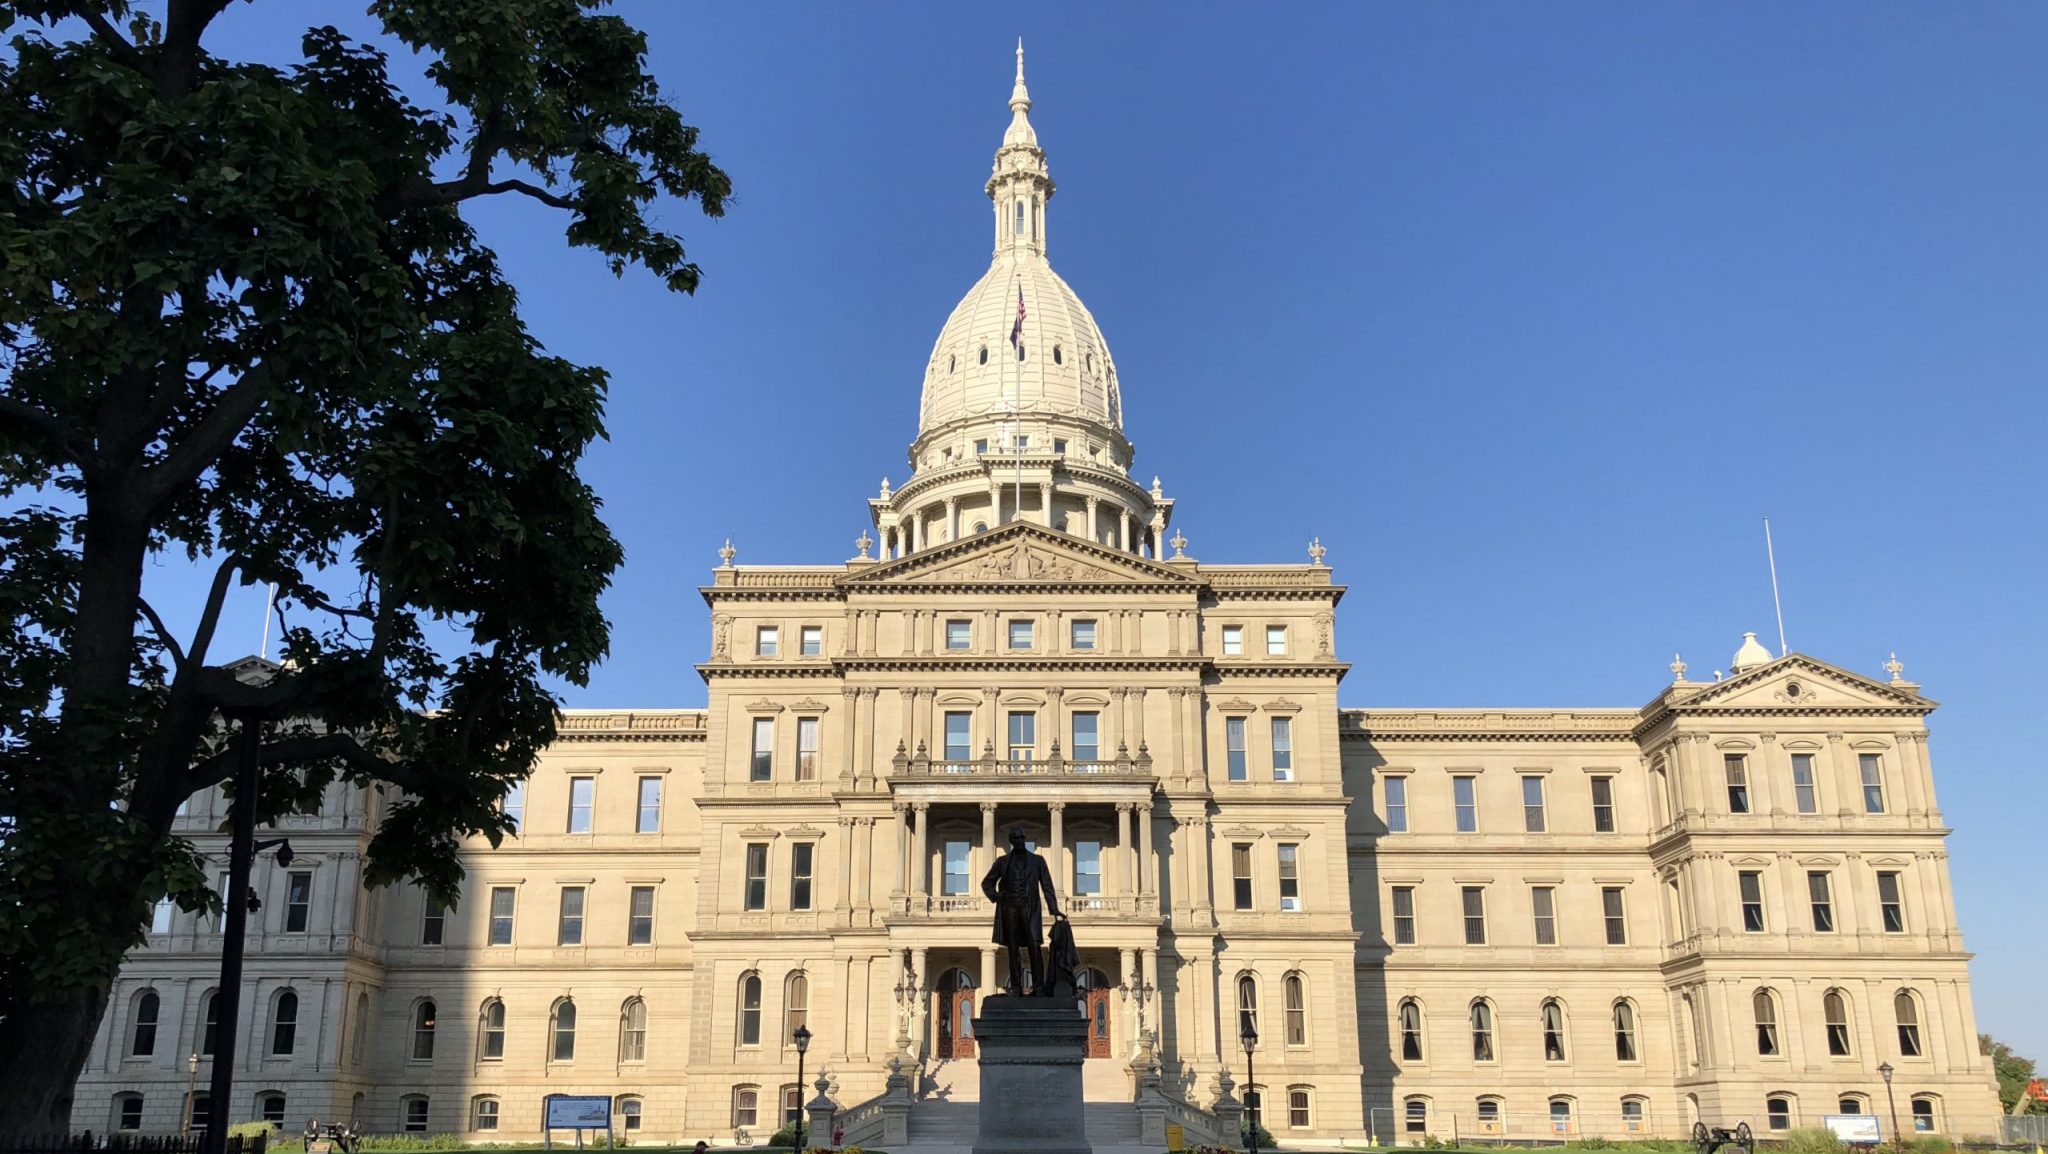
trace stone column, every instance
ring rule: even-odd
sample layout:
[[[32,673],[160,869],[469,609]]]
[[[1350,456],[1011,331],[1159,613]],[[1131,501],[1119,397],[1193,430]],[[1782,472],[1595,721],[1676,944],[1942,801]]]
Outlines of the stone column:
[[[1196,911],[1210,910],[1213,881],[1211,873],[1207,817],[1189,817],[1182,820],[1181,825],[1185,835],[1186,848],[1190,855],[1189,882]]]
[[[994,742],[994,738],[999,736],[1008,737],[1002,730],[1002,721],[998,702],[999,690],[996,686],[983,687],[984,706],[986,719],[981,731],[984,741],[993,744],[999,759],[1007,755],[1006,742]],[[972,756],[979,758],[981,750],[977,748],[971,750]],[[989,628],[994,629],[992,620]]]
[[[1133,803],[1117,802],[1116,807],[1118,818],[1118,859],[1125,864],[1118,879],[1118,892],[1120,897],[1131,894],[1135,887],[1136,862],[1132,836],[1132,819]]]
[[[994,993],[999,987],[1000,983],[997,973],[998,950],[991,946],[983,946],[980,950],[981,965],[980,972],[980,998],[984,998]]]
[[[918,689],[912,686],[899,687],[900,733],[899,739],[905,750],[914,752],[917,734],[915,730]],[[891,755],[893,751],[881,751],[885,757]]]
[[[1048,750],[1052,739],[1061,742],[1062,756],[1070,760],[1075,756],[1068,740],[1071,736],[1067,731],[1066,714],[1063,703],[1064,687],[1054,686],[1047,689],[1050,705],[1051,738],[1047,743]]]
[[[1087,524],[1087,533],[1091,542],[1100,544],[1098,518],[1099,498],[1093,495],[1085,496]]]
[[[909,846],[908,824],[909,820],[909,806],[905,803],[896,803],[893,807],[895,818],[895,844],[898,869],[893,895],[908,894]]]
[[[913,510],[910,515],[911,551],[917,551],[923,549],[924,545],[923,538],[925,519],[922,510]]]
[[[841,685],[844,724],[829,726],[829,754],[836,768],[835,776],[841,784],[841,789],[852,789],[857,778],[855,759],[859,738],[858,709],[858,688],[850,685]]]
[[[1055,875],[1054,882],[1055,892],[1061,894],[1064,899],[1070,893],[1072,875],[1067,860],[1064,833],[1064,802],[1048,802],[1051,847],[1053,854],[1051,867]]]
[[[856,835],[854,839],[856,858],[853,876],[853,894],[856,907],[864,911],[872,907],[872,875],[874,867],[873,842],[874,817],[860,817],[855,820]]]
[[[1041,516],[1043,525],[1048,528],[1055,528],[1053,521],[1052,494],[1052,486],[1050,482],[1041,482],[1039,486],[1041,503]]]
[[[992,479],[989,487],[990,515],[990,526],[991,530],[998,528],[1004,523],[1002,515],[1001,492],[999,483]]]
[[[854,846],[856,839],[857,819],[849,816],[841,816],[837,822],[840,833],[840,861],[841,877],[839,882],[842,891],[838,898],[850,911],[855,904],[853,891],[857,875],[854,871]],[[815,901],[813,905],[824,905]]]
[[[982,822],[981,853],[977,856],[976,876],[971,882],[975,882],[991,868],[998,855],[996,837],[995,818],[997,803],[987,801],[980,803]]]
[[[1119,547],[1127,553],[1136,554],[1137,550],[1133,538],[1133,517],[1129,510],[1123,510],[1121,521],[1121,532],[1119,540]]]
[[[1144,721],[1144,703],[1147,691],[1143,686],[1133,686],[1126,689],[1127,704],[1126,709],[1131,727],[1130,752],[1135,757],[1140,747],[1145,745],[1146,739]]]
[[[911,865],[912,911],[923,912],[927,903],[927,888],[926,879],[929,867],[928,839],[929,835],[929,803],[921,801],[913,803],[915,811],[915,828],[913,842],[913,857]]]
[[[1705,812],[1705,791],[1697,743],[1704,742],[1705,735],[1679,734],[1675,739],[1676,766],[1684,811],[1688,814],[1700,814]]]
[[[958,496],[950,496],[945,499],[945,540],[949,542],[958,540],[959,536],[958,501]]]
[[[1137,805],[1139,870],[1138,881],[1138,894],[1142,897],[1156,892],[1156,862],[1153,850],[1153,811],[1150,802]]]
[[[874,764],[876,732],[875,722],[876,700],[879,691],[877,687],[860,687],[862,720],[860,727],[862,737],[858,754],[857,776],[865,777],[872,784],[877,775]]]

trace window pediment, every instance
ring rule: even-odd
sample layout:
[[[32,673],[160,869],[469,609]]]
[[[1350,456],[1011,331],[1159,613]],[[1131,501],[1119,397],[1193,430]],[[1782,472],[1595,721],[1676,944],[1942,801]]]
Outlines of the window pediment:
[[[821,714],[827,712],[831,707],[827,704],[809,696],[787,707],[792,711],[807,714]]]
[[[753,714],[775,714],[784,711],[784,705],[764,699],[759,699],[743,706],[744,710]]]
[[[742,827],[738,832],[741,837],[750,840],[771,840],[782,836],[782,831],[774,827],[762,825]]]
[[[1301,712],[1303,707],[1290,699],[1282,698],[1267,702],[1262,708],[1265,712],[1280,714],[1295,714]]]

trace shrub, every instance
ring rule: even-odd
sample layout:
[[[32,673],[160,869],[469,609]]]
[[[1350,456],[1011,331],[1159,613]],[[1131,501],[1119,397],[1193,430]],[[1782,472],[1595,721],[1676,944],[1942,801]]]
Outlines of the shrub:
[[[1846,1147],[1834,1133],[1824,1128],[1801,1128],[1787,1131],[1778,1141],[1775,1148],[1783,1154],[1844,1154]]]
[[[1272,1135],[1262,1124],[1257,1124],[1258,1145],[1261,1151],[1268,1151],[1276,1148],[1277,1144]],[[1252,1124],[1248,1119],[1241,1123],[1240,1136],[1241,1148],[1249,1148]]]
[[[1916,1136],[1905,1144],[1908,1154],[1951,1154],[1956,1148],[1954,1142],[1947,1138],[1931,1135]]]

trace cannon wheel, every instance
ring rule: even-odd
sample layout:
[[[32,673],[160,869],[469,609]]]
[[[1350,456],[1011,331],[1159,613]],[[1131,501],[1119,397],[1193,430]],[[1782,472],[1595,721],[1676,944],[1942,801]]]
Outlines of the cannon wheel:
[[[1738,1123],[1735,1133],[1737,1142],[1746,1149],[1753,1149],[1753,1132],[1746,1120]]]
[[[1703,1149],[1709,1140],[1710,1136],[1709,1131],[1704,1122],[1695,1122],[1692,1133],[1694,1143]]]

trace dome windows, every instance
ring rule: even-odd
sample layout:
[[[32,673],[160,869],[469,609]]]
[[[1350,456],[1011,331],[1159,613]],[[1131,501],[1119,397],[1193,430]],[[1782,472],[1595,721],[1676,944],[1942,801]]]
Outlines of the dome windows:
[[[949,373],[957,372],[957,355],[949,355],[949,365],[948,369]]]
[[[1062,347],[1056,344],[1052,352],[1053,360],[1056,365],[1063,364]]]
[[[979,364],[986,365],[988,361],[988,348],[984,345],[980,347],[979,356]]]
[[[1026,358],[1026,351],[1025,346],[1021,341],[1016,343],[1016,353],[1018,362],[1023,362]]]

